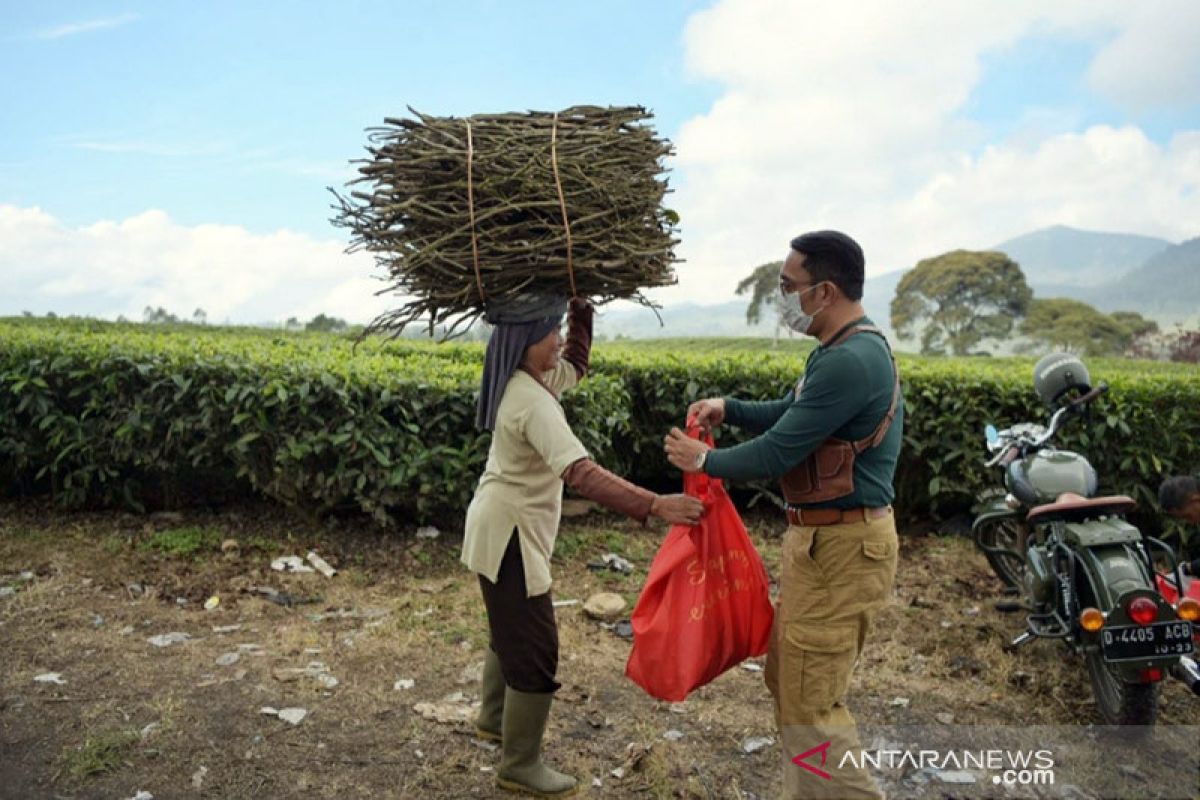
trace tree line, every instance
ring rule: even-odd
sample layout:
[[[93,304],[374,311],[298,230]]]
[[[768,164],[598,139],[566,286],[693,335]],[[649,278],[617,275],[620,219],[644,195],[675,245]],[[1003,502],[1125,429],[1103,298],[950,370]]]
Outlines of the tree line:
[[[1019,265],[1002,252],[956,250],[923,260],[901,277],[890,305],[890,322],[900,338],[918,340],[922,355],[988,355],[986,347],[1008,342],[1015,353],[1030,353],[1050,349],[1063,350],[1087,356],[1126,356],[1197,363],[1200,359],[1200,332],[1181,328],[1162,332],[1156,322],[1132,311],[1103,312],[1082,301],[1064,297],[1036,298]],[[766,308],[773,308],[782,261],[760,265],[737,285],[735,294],[751,296],[746,317],[749,324],[759,323]]]

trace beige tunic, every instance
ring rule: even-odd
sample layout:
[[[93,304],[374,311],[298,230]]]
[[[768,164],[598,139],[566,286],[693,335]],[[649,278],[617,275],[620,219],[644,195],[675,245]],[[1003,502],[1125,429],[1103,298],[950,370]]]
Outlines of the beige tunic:
[[[556,368],[543,375],[544,386],[524,370],[517,370],[508,382],[498,408],[493,436],[486,466],[467,512],[461,561],[469,568],[496,583],[503,555],[514,528],[518,531],[528,597],[546,594],[551,588],[550,560],[560,522],[563,485],[561,475],[574,462],[589,455],[571,430],[557,396],[577,383],[577,375],[571,363],[562,360]]]

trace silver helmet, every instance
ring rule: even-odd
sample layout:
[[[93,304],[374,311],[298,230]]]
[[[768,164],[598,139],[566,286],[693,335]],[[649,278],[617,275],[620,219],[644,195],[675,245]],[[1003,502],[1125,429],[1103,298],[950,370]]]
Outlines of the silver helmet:
[[[1067,353],[1051,353],[1040,359],[1035,366],[1033,373],[1034,387],[1042,401],[1052,407],[1073,389],[1082,393],[1091,390],[1089,371],[1078,357]]]

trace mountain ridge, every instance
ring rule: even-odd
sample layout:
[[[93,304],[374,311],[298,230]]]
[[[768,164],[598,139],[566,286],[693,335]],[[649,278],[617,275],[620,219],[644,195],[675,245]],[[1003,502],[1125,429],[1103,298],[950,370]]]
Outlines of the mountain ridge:
[[[1037,298],[1064,297],[1080,300],[1106,312],[1135,311],[1166,325],[1192,319],[1200,312],[1200,236],[1177,244],[1158,237],[1078,229],[1063,225],[1053,225],[1011,238],[988,249],[1002,251],[1019,264]],[[749,297],[708,305],[692,302],[668,305],[660,311],[665,325],[660,327],[656,316],[647,309],[617,309],[599,314],[597,332],[612,337],[618,334],[633,338],[654,338],[668,336],[773,336],[776,328],[768,313],[767,320],[751,327],[744,319]],[[894,339],[890,324],[890,304],[899,281],[911,266],[883,272],[865,279],[863,303],[867,314]]]

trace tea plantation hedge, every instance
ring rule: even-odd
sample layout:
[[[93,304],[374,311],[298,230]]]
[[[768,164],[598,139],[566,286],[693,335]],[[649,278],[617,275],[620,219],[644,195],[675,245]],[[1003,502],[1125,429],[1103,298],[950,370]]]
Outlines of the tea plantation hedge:
[[[383,522],[408,525],[455,516],[463,511],[486,458],[488,439],[472,427],[482,346],[417,342],[367,343],[354,350],[346,337],[190,326],[165,327],[73,321],[0,320],[0,486],[6,494],[50,493],[66,507],[127,505],[139,509],[221,501],[255,492],[316,514],[345,510],[367,512]],[[598,344],[591,377],[563,399],[572,426],[598,461],[640,482],[669,490],[679,479],[661,455],[662,434],[681,421],[688,402],[701,397],[727,394],[762,399],[780,396],[803,369],[803,354],[757,349],[700,353],[701,345],[623,346]],[[900,357],[907,408],[905,444],[897,476],[898,506],[908,516],[946,515],[969,507],[975,495],[999,477],[983,467],[983,426],[1044,418],[1031,388],[1032,359],[932,359]],[[1060,445],[1084,451],[1102,476],[1102,491],[1131,493],[1151,508],[1161,474],[1200,469],[1200,375],[1194,367],[1121,360],[1092,360],[1088,368],[1112,387],[1087,420],[1077,420],[1060,439]],[[742,441],[738,431],[724,430],[717,444]]]

